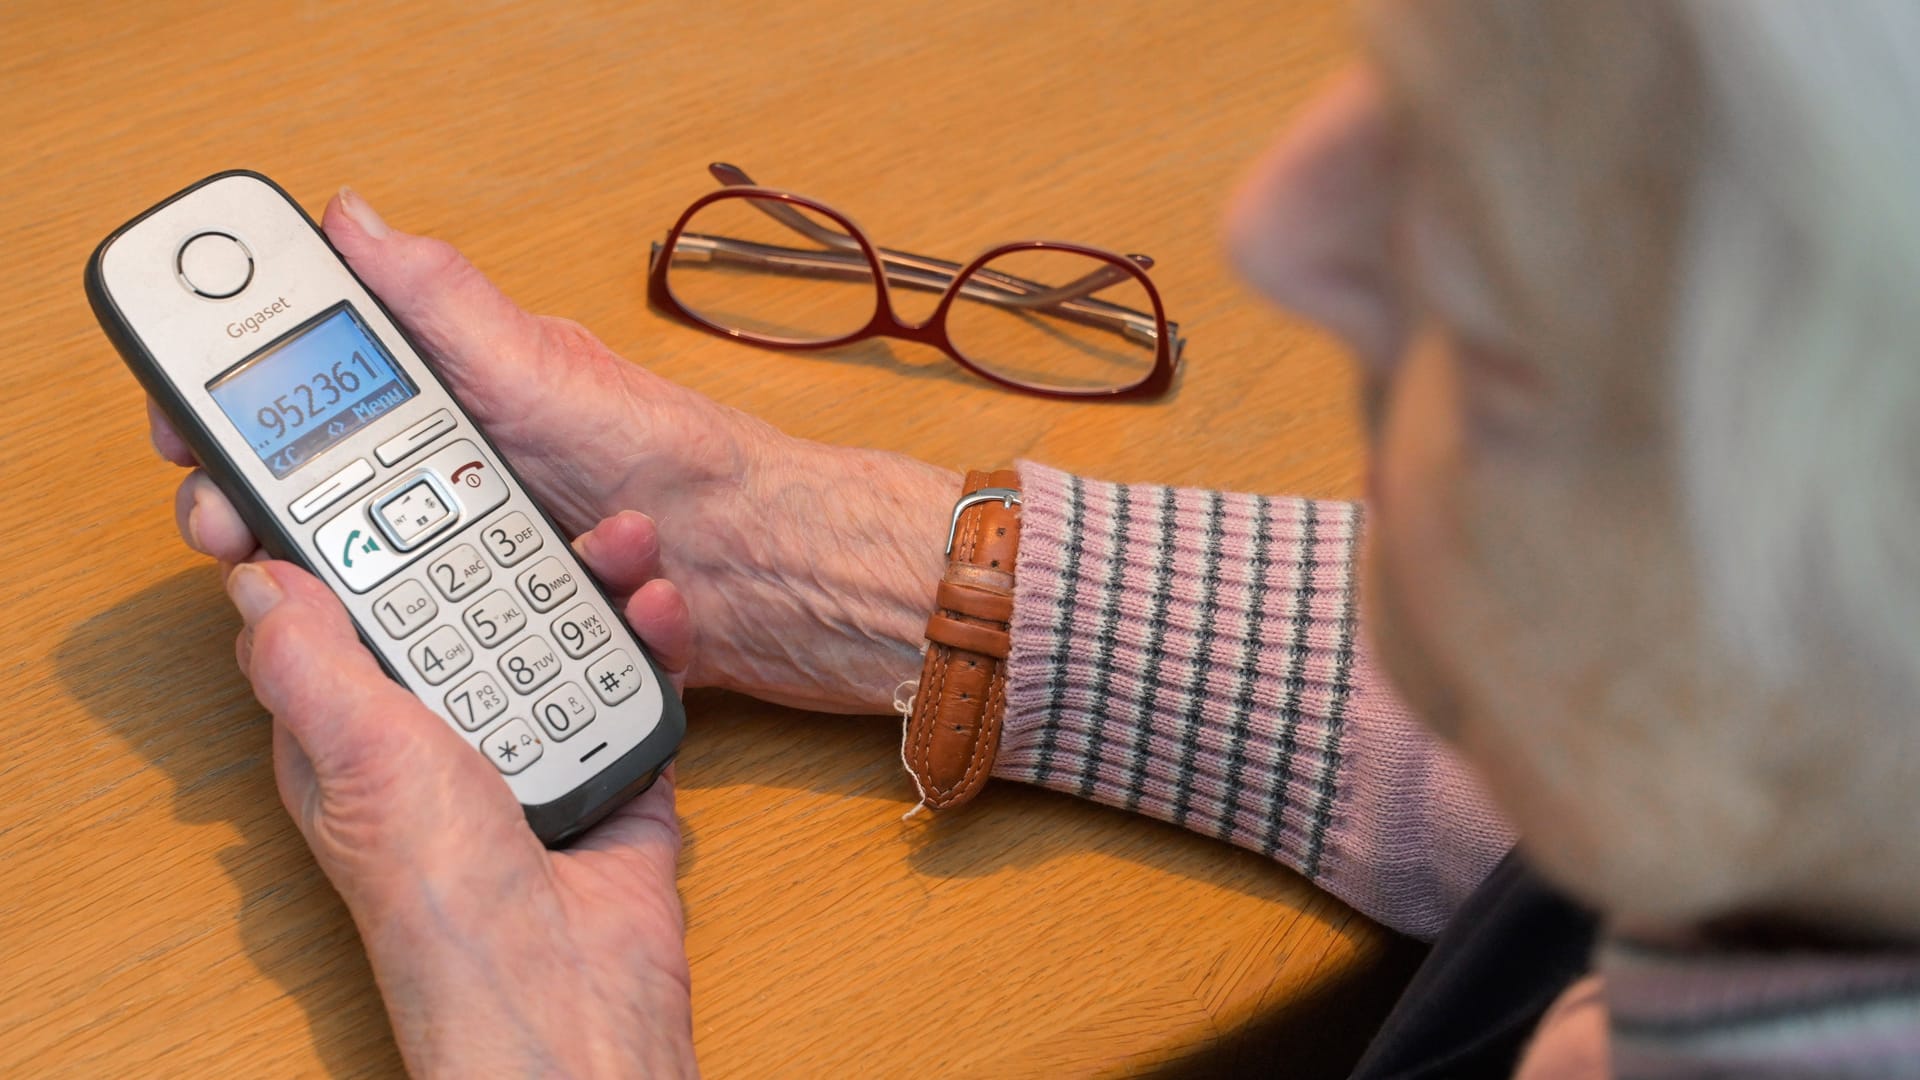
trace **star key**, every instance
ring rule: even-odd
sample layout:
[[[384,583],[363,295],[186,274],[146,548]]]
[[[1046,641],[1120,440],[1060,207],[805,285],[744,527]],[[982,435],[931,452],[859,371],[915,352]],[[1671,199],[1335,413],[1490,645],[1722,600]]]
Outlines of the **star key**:
[[[513,719],[486,735],[481,745],[501,773],[511,775],[521,772],[540,758],[544,751],[544,744],[523,719]]]

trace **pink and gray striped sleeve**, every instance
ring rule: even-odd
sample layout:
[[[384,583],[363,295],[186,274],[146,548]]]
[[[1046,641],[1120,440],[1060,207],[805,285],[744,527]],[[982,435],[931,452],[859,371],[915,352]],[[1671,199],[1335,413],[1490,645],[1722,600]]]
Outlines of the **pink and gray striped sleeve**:
[[[1512,835],[1463,765],[1408,715],[1378,674],[1357,629],[1355,565],[1363,509],[1356,504],[1097,482],[1023,462],[1022,536],[1007,692],[1008,709],[995,776],[1037,784],[1182,825],[1277,859],[1388,927],[1430,939],[1511,845]]]

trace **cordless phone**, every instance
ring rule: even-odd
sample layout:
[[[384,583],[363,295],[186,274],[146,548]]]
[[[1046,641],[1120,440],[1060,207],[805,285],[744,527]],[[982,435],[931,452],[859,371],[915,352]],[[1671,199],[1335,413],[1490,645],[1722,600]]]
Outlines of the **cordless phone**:
[[[585,571],[564,537],[380,303],[366,290],[307,215],[277,184],[255,172],[233,171],[211,176],[160,203],[107,236],[87,263],[86,290],[96,317],[123,358],[272,556],[301,565],[332,587],[385,669],[457,730],[504,775],[537,836],[561,844],[649,786],[677,749],[686,725],[682,705],[600,587]]]

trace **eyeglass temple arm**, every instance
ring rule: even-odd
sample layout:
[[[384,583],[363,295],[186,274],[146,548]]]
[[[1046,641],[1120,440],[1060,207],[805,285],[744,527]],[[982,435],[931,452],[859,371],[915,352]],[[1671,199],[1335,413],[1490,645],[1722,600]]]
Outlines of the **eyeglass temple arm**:
[[[1030,291],[1014,291],[1003,300],[1006,306],[1041,309],[1053,307],[1070,300],[1086,297],[1125,278],[1125,272],[1109,264],[1065,285],[1052,289],[1007,276],[1006,281],[1029,287]],[[820,225],[786,203],[771,199],[752,199],[753,205],[782,224],[829,249],[844,251],[858,251],[858,243],[849,235]],[[754,182],[744,169],[723,162],[709,164],[709,171],[724,186],[754,186]],[[943,261],[882,248],[879,253],[884,261],[924,266],[934,264],[949,273],[948,281],[959,268]],[[1147,270],[1154,264],[1150,257],[1136,254],[1127,256]]]
[[[831,250],[859,251],[858,244],[851,236],[820,225],[787,203],[771,199],[750,199],[753,205],[777,221],[803,236]],[[742,168],[723,162],[709,164],[709,172],[724,186],[755,186],[754,181]]]
[[[1117,268],[1105,267],[1053,291],[1028,280],[990,270],[975,272],[961,287],[962,296],[1020,310],[1048,310],[1057,315],[1150,343],[1157,338],[1154,317],[1123,306],[1085,297],[1079,290],[1105,288],[1104,275],[1124,276]],[[788,274],[859,279],[872,277],[864,255],[858,252],[795,250],[705,234],[681,233],[674,248],[677,255],[746,265]],[[887,277],[890,282],[932,292],[949,287],[961,266],[942,260],[900,252],[887,252]],[[1180,340],[1172,323],[1168,329],[1176,344]],[[658,244],[652,258],[661,257]],[[1150,264],[1146,256],[1134,257]]]

